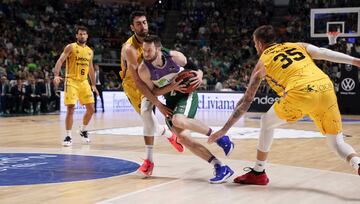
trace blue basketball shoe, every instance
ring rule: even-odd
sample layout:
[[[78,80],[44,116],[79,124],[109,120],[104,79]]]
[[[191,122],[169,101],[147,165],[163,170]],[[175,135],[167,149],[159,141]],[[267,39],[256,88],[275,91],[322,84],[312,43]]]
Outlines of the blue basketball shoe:
[[[234,143],[230,140],[229,136],[225,135],[224,136],[217,140],[216,142],[218,145],[219,146],[224,150],[225,156],[229,156],[234,148]]]
[[[230,177],[233,175],[234,171],[230,169],[227,165],[221,166],[218,164],[217,163],[214,167],[214,173],[215,177],[210,179],[209,180],[210,183],[215,184],[219,184],[224,182]]]

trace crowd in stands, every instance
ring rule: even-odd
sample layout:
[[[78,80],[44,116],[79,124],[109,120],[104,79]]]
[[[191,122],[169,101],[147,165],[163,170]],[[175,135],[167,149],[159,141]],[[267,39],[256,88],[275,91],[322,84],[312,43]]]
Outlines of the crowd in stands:
[[[113,65],[119,63],[121,46],[132,33],[129,27],[128,17],[132,10],[146,9],[151,31],[160,35],[164,34],[166,19],[166,9],[159,7],[144,7],[137,4],[98,4],[91,0],[76,1],[60,0],[2,0],[0,4],[0,54],[1,100],[0,113],[33,112],[41,111],[46,112],[58,109],[58,105],[54,105],[59,99],[59,87],[54,87],[52,83],[53,75],[52,71],[55,63],[65,45],[75,40],[75,26],[80,24],[89,27],[89,46],[94,49],[94,63],[111,64],[112,68],[102,67],[105,74],[104,90],[121,90],[121,84],[118,73],[118,68]],[[181,11],[179,21],[174,27],[176,34],[169,48],[180,50],[198,66],[204,69],[204,79],[200,89],[214,91],[245,91],[252,70],[258,58],[252,40],[252,33],[258,25],[271,24],[274,14],[275,6],[273,0],[186,0],[176,2],[176,7]],[[328,41],[316,42],[310,36],[310,8],[333,7],[339,7],[342,1],[300,0],[290,0],[287,13],[278,29],[280,41],[302,41],[325,45]],[[352,44],[343,39],[338,43],[333,49],[357,56],[360,50],[360,43],[358,39]],[[339,70],[336,64],[322,62],[318,64],[336,83],[339,76]],[[258,91],[262,93],[269,93],[270,89],[264,81]],[[359,6],[357,1],[349,0],[347,5]]]
[[[253,0],[247,1],[243,0],[193,1],[183,1],[181,12],[182,20],[177,23],[177,31],[174,44],[174,48],[183,52],[195,62],[195,64],[204,69],[204,82],[202,87],[204,90],[227,91],[244,91],[253,67],[256,62],[256,51],[252,44],[252,33],[257,26],[265,24],[269,24],[273,11],[273,2],[270,0]],[[261,90],[267,89],[262,85]]]
[[[205,79],[202,87],[204,90],[229,91],[244,91],[249,80],[249,76],[258,58],[252,40],[252,33],[257,26],[265,24],[273,24],[272,18],[274,15],[274,4],[272,0],[252,0],[248,1],[242,0],[238,1],[212,0],[199,1],[193,0],[183,1],[182,8],[182,19],[177,25],[177,31],[173,48],[180,50],[187,54],[199,66],[204,68],[205,72]],[[344,1],[298,0],[290,0],[287,13],[286,12],[277,29],[279,37],[279,42],[309,42],[319,46],[328,46],[328,39],[314,39],[310,37],[310,8],[326,8],[339,7],[360,6],[360,1],[347,1],[345,6]],[[359,56],[360,46],[360,42],[357,38],[354,44],[347,42],[345,38],[340,38],[339,43],[330,48],[335,50],[356,56]],[[337,81],[339,77],[339,65],[334,63],[324,62],[317,62],[317,65],[321,68],[329,75],[338,87]],[[259,92],[266,93],[272,92],[264,81],[260,87]]]
[[[36,100],[31,95],[29,89],[18,87],[29,87],[33,80],[37,86],[42,87],[45,81],[50,81],[52,88],[53,68],[55,63],[66,44],[70,43],[75,41],[75,31],[76,25],[86,25],[89,29],[89,40],[88,45],[94,49],[94,62],[111,64],[119,63],[121,45],[131,34],[128,21],[129,14],[134,10],[138,10],[143,8],[136,4],[97,4],[93,1],[89,0],[84,1],[46,0],[39,0],[35,1],[25,0],[2,0],[0,4],[0,74],[5,88],[1,92],[1,100],[4,105],[0,107],[0,113],[7,113],[36,112],[40,110],[32,105],[32,101],[39,101],[45,105],[44,88],[36,88]],[[152,30],[161,32],[164,26],[164,10],[149,7],[145,9],[152,20],[150,26]],[[106,81],[105,88],[112,90],[119,90],[121,87],[117,69],[110,70],[104,70]],[[45,106],[41,106],[41,111],[46,112],[49,111]],[[14,106],[9,104],[20,104]]]

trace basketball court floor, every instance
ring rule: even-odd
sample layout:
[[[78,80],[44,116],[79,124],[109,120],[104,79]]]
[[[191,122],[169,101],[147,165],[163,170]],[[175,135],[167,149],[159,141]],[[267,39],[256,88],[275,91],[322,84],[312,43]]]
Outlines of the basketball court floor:
[[[255,158],[260,114],[248,113],[229,133],[236,145],[232,154],[227,159],[217,144],[207,145],[205,137],[194,134],[196,139],[207,146],[217,156],[234,170],[235,174],[225,184],[210,184],[206,181],[213,176],[212,166],[192,154],[187,150],[180,154],[173,149],[164,137],[156,137],[154,156],[155,167],[152,178],[144,178],[135,172],[145,156],[143,139],[141,135],[142,120],[133,112],[96,113],[88,128],[91,132],[92,143],[88,145],[82,144],[80,137],[76,131],[81,121],[82,113],[75,114],[73,137],[74,143],[72,147],[62,147],[61,142],[64,132],[65,114],[55,115],[0,118],[0,203],[149,203],[271,203],[360,203],[360,178],[347,163],[341,160],[327,147],[326,139],[317,133],[314,125],[307,120],[282,126],[277,130],[271,153],[267,173],[271,180],[268,186],[239,185],[232,182],[235,177],[244,173],[243,168],[253,166]],[[360,150],[360,116],[343,116],[346,139],[359,153]],[[219,112],[207,113],[199,111],[197,118],[216,128],[222,126],[231,112]],[[160,122],[163,117],[158,115]]]

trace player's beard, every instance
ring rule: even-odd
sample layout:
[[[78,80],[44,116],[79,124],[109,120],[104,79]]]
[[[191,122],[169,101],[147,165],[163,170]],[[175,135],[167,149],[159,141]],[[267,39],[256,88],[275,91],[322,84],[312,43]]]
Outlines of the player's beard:
[[[154,57],[148,60],[146,59],[144,59],[146,62],[151,63],[155,61],[158,55],[157,52],[156,52]]]
[[[141,30],[140,32],[136,32],[135,34],[140,37],[143,38],[147,36],[148,36],[148,31]]]
[[[83,40],[79,39],[77,40],[79,44],[86,44],[87,40]]]

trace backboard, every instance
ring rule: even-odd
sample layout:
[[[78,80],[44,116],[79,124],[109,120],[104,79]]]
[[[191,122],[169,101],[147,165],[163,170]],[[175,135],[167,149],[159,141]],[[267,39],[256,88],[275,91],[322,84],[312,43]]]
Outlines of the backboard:
[[[345,8],[335,8],[315,9],[311,9],[310,19],[311,33],[311,37],[327,37],[326,33],[332,31],[337,31],[341,33],[340,37],[355,37],[360,36],[360,7],[349,7]]]

